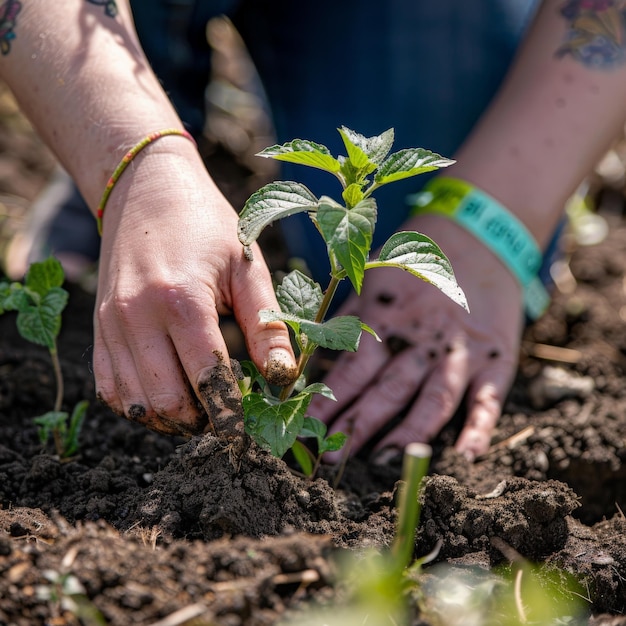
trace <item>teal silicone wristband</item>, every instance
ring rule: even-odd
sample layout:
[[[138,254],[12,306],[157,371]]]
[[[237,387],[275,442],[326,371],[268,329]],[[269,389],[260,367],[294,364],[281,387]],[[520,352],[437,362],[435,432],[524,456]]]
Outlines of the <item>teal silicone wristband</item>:
[[[516,276],[524,291],[524,305],[527,316],[533,320],[541,316],[549,305],[550,297],[544,286],[537,275],[542,263],[542,253],[528,229],[513,215],[492,197],[464,181],[447,177],[437,177],[428,183],[422,193],[412,196],[413,214],[435,213],[450,218],[467,230],[491,250],[507,267]]]

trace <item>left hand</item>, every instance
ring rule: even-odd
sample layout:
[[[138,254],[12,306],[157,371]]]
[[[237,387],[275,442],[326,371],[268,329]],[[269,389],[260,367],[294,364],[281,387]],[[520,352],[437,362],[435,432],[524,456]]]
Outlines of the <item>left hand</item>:
[[[375,451],[389,449],[400,452],[410,441],[426,442],[432,439],[450,419],[465,397],[467,413],[465,425],[455,447],[471,460],[486,450],[516,369],[523,311],[521,288],[509,270],[481,243],[457,225],[439,216],[428,215],[412,218],[403,229],[424,232],[433,238],[449,258],[459,284],[465,292],[469,304],[470,314],[434,287],[407,273],[396,269],[377,269],[367,272],[361,297],[352,296],[341,309],[340,314],[356,314],[379,334],[381,342],[364,332],[358,352],[341,354],[324,382],[335,392],[337,403],[315,395],[308,413],[331,425],[329,431],[349,434],[349,453],[354,454],[389,421],[401,413],[406,413],[401,423],[376,444]],[[326,456],[328,461],[337,461],[343,456],[341,451]]]

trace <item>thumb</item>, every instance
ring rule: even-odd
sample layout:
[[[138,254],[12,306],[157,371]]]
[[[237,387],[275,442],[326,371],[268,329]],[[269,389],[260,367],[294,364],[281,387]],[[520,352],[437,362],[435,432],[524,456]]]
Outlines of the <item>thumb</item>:
[[[244,261],[235,279],[237,287],[233,291],[233,308],[235,316],[245,337],[248,351],[252,360],[270,384],[285,386],[292,382],[297,376],[297,365],[287,327],[283,322],[277,321],[265,323],[260,321],[260,311],[266,309],[281,311],[275,296],[269,271],[265,264],[255,261]]]

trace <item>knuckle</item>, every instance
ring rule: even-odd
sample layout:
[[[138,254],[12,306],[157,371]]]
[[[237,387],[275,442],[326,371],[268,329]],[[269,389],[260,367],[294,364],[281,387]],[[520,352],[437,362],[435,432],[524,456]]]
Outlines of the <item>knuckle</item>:
[[[156,414],[171,419],[186,411],[188,404],[187,399],[181,394],[162,392],[164,393],[153,394],[150,398],[151,404]]]
[[[390,375],[383,378],[378,385],[378,392],[380,398],[389,403],[396,404],[400,402],[404,402],[409,396],[413,394],[414,390],[413,382],[398,376]]]
[[[447,416],[451,415],[456,407],[455,397],[449,388],[442,385],[438,384],[433,386],[429,386],[424,392],[423,399],[424,404],[432,411],[437,414]]]

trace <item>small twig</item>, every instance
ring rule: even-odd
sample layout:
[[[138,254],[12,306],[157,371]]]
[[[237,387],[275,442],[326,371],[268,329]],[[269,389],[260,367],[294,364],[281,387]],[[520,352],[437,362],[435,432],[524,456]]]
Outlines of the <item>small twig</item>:
[[[153,623],[149,626],[179,626],[202,615],[207,611],[207,607],[201,603],[196,603],[176,611],[163,619]]]
[[[512,449],[521,443],[525,441],[534,434],[536,426],[530,425],[508,438],[494,444],[490,447],[487,454],[503,448],[507,448]]]
[[[519,568],[515,576],[514,591],[515,601],[520,621],[523,624],[527,623],[527,618],[525,610],[522,599],[521,590],[522,579],[523,573],[523,569]]]
[[[541,343],[524,342],[524,350],[530,355],[536,358],[553,361],[571,364],[575,364],[579,362],[583,356],[581,352],[577,350]]]

